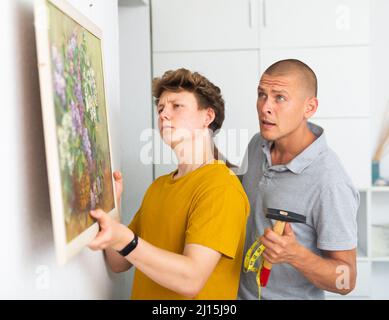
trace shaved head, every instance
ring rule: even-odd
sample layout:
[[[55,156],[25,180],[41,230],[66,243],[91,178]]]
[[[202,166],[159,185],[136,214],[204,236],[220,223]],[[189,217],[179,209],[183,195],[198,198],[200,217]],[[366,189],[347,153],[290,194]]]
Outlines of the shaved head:
[[[308,96],[313,97],[317,97],[317,79],[315,74],[309,66],[302,62],[296,59],[285,59],[277,62],[268,67],[264,73],[270,76],[278,76],[297,75],[301,83],[302,88],[305,88]]]

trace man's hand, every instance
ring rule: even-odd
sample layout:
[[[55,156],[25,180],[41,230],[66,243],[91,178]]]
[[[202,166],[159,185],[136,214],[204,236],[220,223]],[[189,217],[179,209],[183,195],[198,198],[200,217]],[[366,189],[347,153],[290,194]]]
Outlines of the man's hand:
[[[115,171],[114,170],[113,175],[115,182],[115,188],[116,194],[117,204],[120,205],[122,192],[123,192],[123,182],[122,175],[120,171]]]
[[[262,257],[272,264],[287,263],[291,265],[304,275],[308,280],[321,289],[342,294],[346,294],[353,290],[355,286],[356,276],[356,250],[330,251],[324,251],[324,257],[320,257],[304,247],[297,240],[290,224],[286,223],[283,235],[280,236],[269,228],[266,229],[264,235],[259,239],[266,248]],[[347,286],[338,287],[339,278],[346,281]],[[339,274],[338,267],[342,270],[348,270],[343,274]]]
[[[132,240],[134,236],[131,230],[126,227],[110,217],[107,213],[100,209],[90,212],[91,216],[97,220],[100,226],[100,230],[95,239],[89,244],[89,248],[93,250],[102,250],[107,248],[111,248],[115,250],[121,250]]]
[[[270,228],[266,228],[263,236],[260,237],[260,241],[266,248],[263,254],[263,258],[269,262],[273,264],[282,263],[287,263],[291,264],[297,257],[300,245],[297,241],[294,233],[290,224],[286,223],[283,235],[281,236],[276,233]]]

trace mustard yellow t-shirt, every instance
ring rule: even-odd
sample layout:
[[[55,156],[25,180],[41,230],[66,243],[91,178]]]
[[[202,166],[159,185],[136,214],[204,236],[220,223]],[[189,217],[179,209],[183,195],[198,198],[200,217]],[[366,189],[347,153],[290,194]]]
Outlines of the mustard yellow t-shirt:
[[[204,287],[194,299],[236,299],[240,276],[244,245],[246,222],[249,211],[249,203],[246,195],[237,177],[226,166],[223,161],[215,161],[177,179],[173,179],[174,172],[160,177],[153,182],[145,194],[142,204],[129,226],[138,236],[156,247],[176,253],[183,254],[185,244],[199,244],[218,251],[222,254],[221,258]],[[135,273],[132,295],[132,299],[188,299],[183,296],[159,285],[137,269]]]

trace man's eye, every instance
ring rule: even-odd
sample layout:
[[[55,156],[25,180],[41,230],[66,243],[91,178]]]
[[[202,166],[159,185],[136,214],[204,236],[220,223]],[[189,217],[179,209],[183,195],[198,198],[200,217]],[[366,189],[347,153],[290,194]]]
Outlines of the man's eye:
[[[276,98],[277,101],[286,101],[286,98],[285,97],[281,95],[277,95]]]
[[[175,104],[173,105],[175,109],[176,108],[177,108],[181,106],[180,104]]]
[[[158,114],[160,114],[163,110],[163,108],[158,108],[160,109],[157,109]]]
[[[262,98],[265,97],[265,93],[261,92],[258,92],[258,98]]]

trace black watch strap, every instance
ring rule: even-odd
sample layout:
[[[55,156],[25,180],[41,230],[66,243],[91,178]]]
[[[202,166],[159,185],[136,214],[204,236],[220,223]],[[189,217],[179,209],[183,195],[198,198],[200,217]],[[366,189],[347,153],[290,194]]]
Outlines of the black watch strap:
[[[126,246],[121,250],[117,252],[124,257],[126,256],[133,251],[136,247],[138,243],[138,237],[134,232],[134,239]]]

